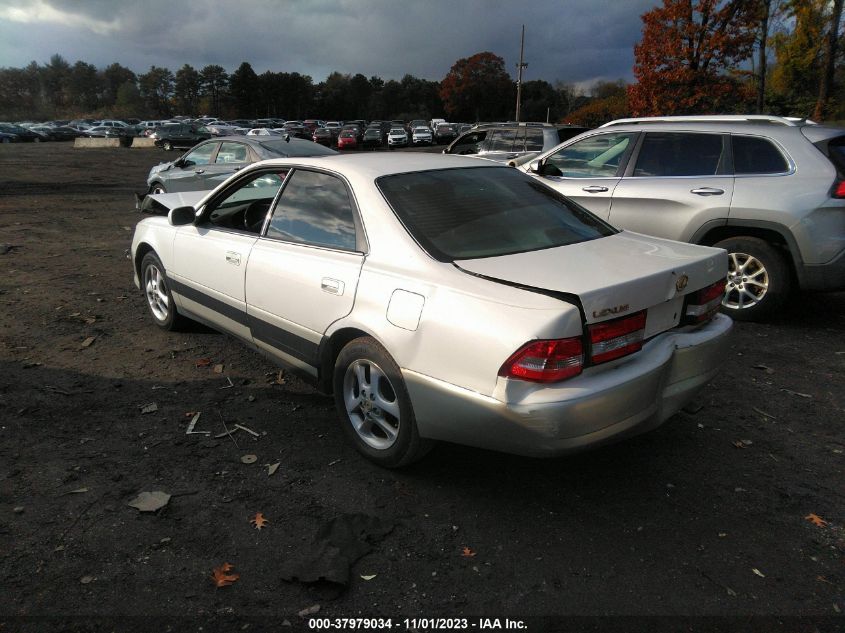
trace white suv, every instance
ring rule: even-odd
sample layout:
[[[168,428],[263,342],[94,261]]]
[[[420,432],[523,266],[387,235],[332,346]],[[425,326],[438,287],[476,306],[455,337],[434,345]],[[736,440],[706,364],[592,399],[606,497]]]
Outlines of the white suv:
[[[780,307],[795,287],[810,290],[845,290],[845,130],[801,120],[761,116],[714,116],[620,119],[568,140],[521,168],[617,227],[651,235],[725,248],[731,256],[723,310],[737,319],[753,320],[767,316]]]

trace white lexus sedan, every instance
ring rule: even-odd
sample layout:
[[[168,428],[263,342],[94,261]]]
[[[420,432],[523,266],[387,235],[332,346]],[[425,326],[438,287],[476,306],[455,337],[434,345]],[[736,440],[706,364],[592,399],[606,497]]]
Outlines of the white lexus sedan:
[[[155,324],[173,330],[187,317],[229,334],[311,379],[321,391],[334,395],[343,432],[364,456],[385,467],[400,467],[423,456],[436,439],[531,456],[554,456],[651,430],[680,409],[719,369],[733,321],[719,312],[728,264],[726,251],[619,231],[553,190],[517,170],[467,157],[409,153],[277,159],[252,164],[211,191],[156,195],[170,214],[141,220],[135,230],[132,247],[136,284],[144,293]]]

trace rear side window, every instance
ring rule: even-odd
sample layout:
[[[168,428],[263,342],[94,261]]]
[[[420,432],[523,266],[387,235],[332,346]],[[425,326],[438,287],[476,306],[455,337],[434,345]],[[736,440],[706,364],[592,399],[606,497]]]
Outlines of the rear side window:
[[[380,177],[376,182],[383,195],[411,235],[435,259],[446,262],[538,250],[582,242],[613,234],[615,230],[579,206],[523,173],[509,168],[483,167],[424,171]]]
[[[732,136],[732,142],[734,169],[736,174],[766,174],[783,173],[789,171],[789,166],[786,160],[779,150],[771,142],[766,139],[758,137]]]
[[[532,152],[538,152],[543,150],[544,144],[543,130],[535,128],[527,128],[526,132],[525,151]]]
[[[266,236],[286,241],[344,250],[356,250],[356,237],[353,209],[346,186],[340,179],[331,175],[303,170],[296,170],[291,176],[281,195],[272,215]]]
[[[508,152],[513,151],[514,143],[516,135],[516,130],[500,129],[502,130],[493,130],[490,134],[490,140],[488,146],[489,151],[494,151]]]
[[[695,176],[705,176],[718,174],[722,163],[723,145],[722,136],[717,134],[679,133],[647,133],[640,150],[633,176],[638,177]]]

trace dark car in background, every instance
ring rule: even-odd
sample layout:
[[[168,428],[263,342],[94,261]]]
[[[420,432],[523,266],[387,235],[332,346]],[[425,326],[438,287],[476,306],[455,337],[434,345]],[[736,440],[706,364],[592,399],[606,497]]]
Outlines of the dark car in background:
[[[35,132],[44,135],[46,140],[55,141],[71,141],[80,136],[83,135],[78,131],[66,126],[55,126],[57,127],[42,125],[44,126],[34,126],[30,129]]]
[[[41,136],[23,127],[9,123],[0,123],[0,133],[10,134],[16,136],[18,142],[40,142],[43,140]]]
[[[312,142],[329,147],[330,147],[334,144],[335,140],[333,133],[329,128],[322,127],[315,129],[312,135]]]
[[[378,148],[383,146],[383,137],[382,130],[378,127],[370,127],[364,131],[362,144],[364,148]]]
[[[337,155],[335,151],[310,141],[280,136],[253,136],[249,137],[230,137],[214,138],[200,143],[177,160],[155,166],[150,171],[147,181],[149,193],[161,193],[212,189],[235,172],[252,163],[265,159],[285,157],[308,157]]]
[[[211,138],[212,134],[205,126],[199,126],[181,123],[179,124],[169,124],[156,129],[150,137],[154,139],[154,144],[158,147],[160,147],[167,151],[177,148],[190,148],[202,141]]]
[[[452,142],[457,136],[457,132],[456,127],[451,124],[444,123],[438,125],[434,131],[434,140],[436,144],[447,144]]]

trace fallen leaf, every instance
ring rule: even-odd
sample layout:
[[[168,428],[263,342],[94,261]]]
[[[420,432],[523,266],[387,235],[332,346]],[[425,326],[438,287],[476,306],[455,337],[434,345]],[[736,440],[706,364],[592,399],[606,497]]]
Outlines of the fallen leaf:
[[[813,513],[812,513],[804,517],[807,520],[811,522],[818,527],[825,527],[828,525],[828,521],[825,520],[819,516]]]
[[[142,512],[154,512],[167,505],[172,496],[162,491],[157,491],[149,492],[145,491],[138,494],[138,496],[127,504],[128,505],[137,509]]]
[[[257,456],[253,454],[246,454],[241,457],[241,462],[245,464],[251,464],[256,462],[257,460]]]
[[[224,365],[222,364],[215,364],[213,368],[213,372],[218,374],[222,374],[224,369]]]
[[[758,364],[760,365],[755,365],[754,368],[757,369],[764,370],[766,374],[770,375],[775,373],[774,369],[762,364]]]
[[[264,516],[262,512],[258,512],[253,519],[249,521],[254,525],[257,530],[261,530],[264,527],[270,523]]]
[[[64,494],[79,494],[86,493],[90,490],[86,487],[83,487],[65,492]]]
[[[142,405],[139,407],[141,414],[146,414],[156,412],[159,410],[156,402],[152,402]]]
[[[301,617],[306,617],[318,613],[320,610],[320,605],[316,604],[299,611],[298,614]]]
[[[752,445],[754,443],[750,440],[744,439],[739,439],[741,440],[734,441],[733,444],[736,448],[744,449]]]
[[[93,344],[97,337],[93,336],[89,336],[91,337],[87,337],[80,345],[80,348],[85,348],[89,347]]]
[[[200,358],[202,359],[198,359],[195,363],[195,367],[197,367],[197,368],[210,366],[212,363],[212,359],[210,358]]]
[[[286,379],[285,379],[283,370],[280,370],[277,376],[274,381],[274,384],[282,385],[286,384]]]
[[[239,579],[239,574],[229,574],[228,572],[233,569],[233,565],[225,562],[224,564],[213,569],[212,579],[216,587],[218,588],[230,585]]]
[[[188,411],[190,412],[185,412],[184,417],[187,418],[194,418],[192,417],[198,413],[199,412],[193,411]]]
[[[478,554],[470,548],[466,546],[465,545],[462,549],[461,556],[464,557],[470,558],[474,557]]]
[[[375,574],[371,574],[373,575],[361,575],[360,578],[366,581],[369,581],[373,579],[378,575]]]
[[[267,465],[268,471],[268,477],[269,477],[275,474],[280,466],[280,462],[276,462],[276,463]]]
[[[752,572],[762,578],[764,578],[766,577],[761,571],[756,568],[752,568]]]
[[[92,576],[88,575],[80,578],[80,583],[83,584],[87,584],[91,583],[94,579]]]

